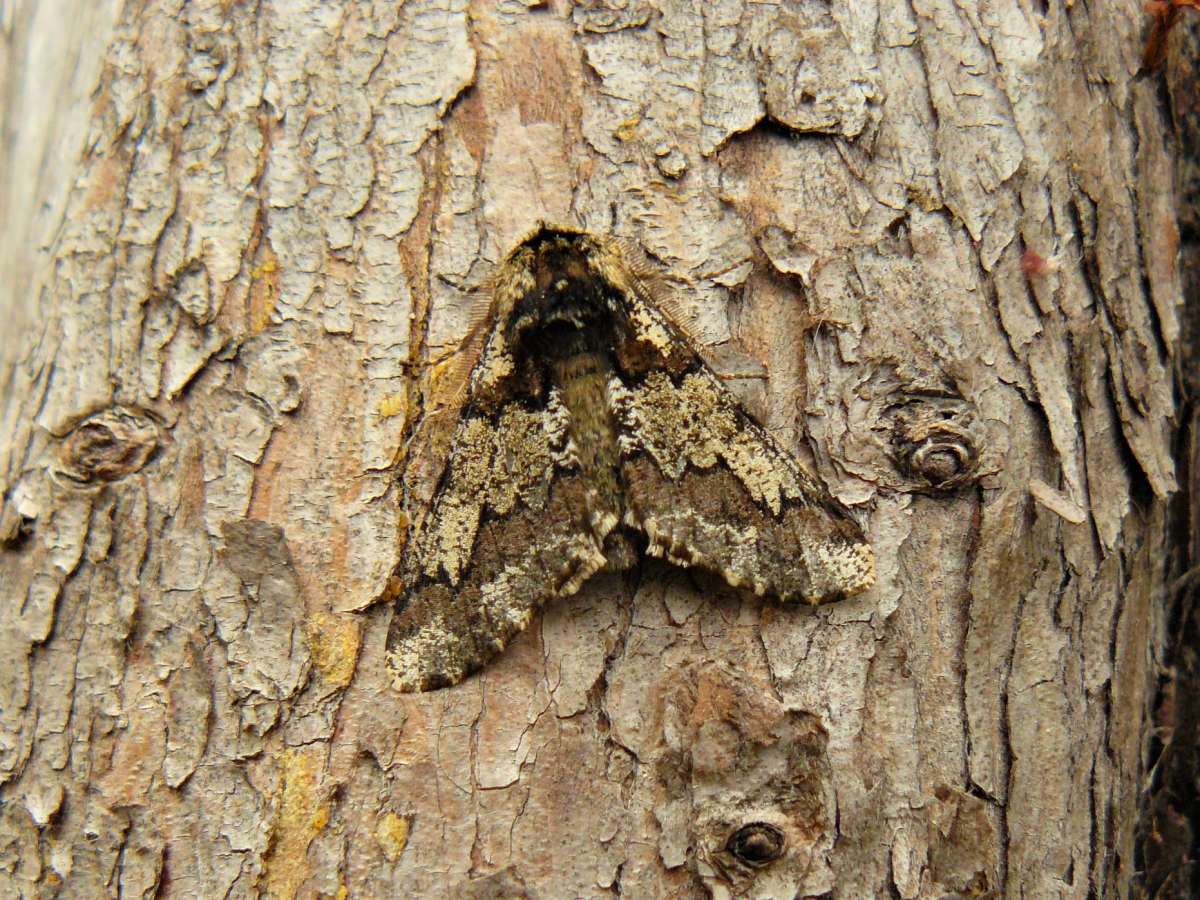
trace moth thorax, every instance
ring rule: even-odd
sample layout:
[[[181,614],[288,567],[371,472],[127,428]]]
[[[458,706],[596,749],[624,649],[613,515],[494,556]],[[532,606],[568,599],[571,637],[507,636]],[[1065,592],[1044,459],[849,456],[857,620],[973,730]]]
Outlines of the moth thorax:
[[[551,280],[525,295],[515,307],[510,328],[510,338],[513,344],[530,356],[546,359],[559,359],[606,349],[611,346],[611,314],[602,292],[594,284],[566,275]]]

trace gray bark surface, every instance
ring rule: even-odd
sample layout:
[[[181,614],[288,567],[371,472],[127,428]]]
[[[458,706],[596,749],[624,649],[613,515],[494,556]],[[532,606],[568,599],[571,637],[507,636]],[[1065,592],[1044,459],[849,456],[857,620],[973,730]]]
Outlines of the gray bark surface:
[[[363,3],[31,0],[0,6],[0,209],[0,600],[0,896],[304,896],[1126,897],[1136,874],[1134,843],[1164,626],[1168,497],[1173,493],[1180,292],[1169,120],[1155,77],[1138,73],[1144,37],[1141,5],[632,0]],[[599,578],[543,614],[489,669],[452,690],[403,697],[389,690],[382,648],[392,610],[373,604],[434,490],[461,397],[461,347],[495,262],[541,219],[633,239],[654,259],[688,329],[763,423],[861,517],[877,555],[879,581],[867,594],[815,610],[772,605],[690,572],[647,562],[635,578]],[[751,869],[729,853],[730,835],[755,821],[778,825],[787,840],[781,860]]]

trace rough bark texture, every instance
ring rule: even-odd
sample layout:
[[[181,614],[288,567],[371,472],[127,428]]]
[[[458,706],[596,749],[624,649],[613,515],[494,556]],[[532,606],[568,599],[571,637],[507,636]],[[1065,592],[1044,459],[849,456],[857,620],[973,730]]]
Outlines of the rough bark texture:
[[[1,285],[0,452],[0,885],[4,896],[608,896],[1125,896],[1137,875],[1134,846],[1166,606],[1167,499],[1173,490],[1180,291],[1168,114],[1156,75],[1138,74],[1144,37],[1142,4],[627,0],[370,3],[62,0],[4,6]],[[455,357],[495,261],[541,218],[635,239],[659,264],[692,331],[776,436],[803,456],[868,527],[881,577],[871,592],[818,611],[774,606],[678,569],[647,563],[633,578],[601,578],[544,615],[481,675],[450,691],[401,697],[388,690],[381,649],[392,610],[373,606],[444,461],[463,369]],[[732,852],[783,835],[783,858],[755,869]]]

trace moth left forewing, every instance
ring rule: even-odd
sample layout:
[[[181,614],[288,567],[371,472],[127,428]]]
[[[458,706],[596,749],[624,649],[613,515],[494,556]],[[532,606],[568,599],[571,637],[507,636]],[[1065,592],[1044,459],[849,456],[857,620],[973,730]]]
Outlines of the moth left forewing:
[[[648,290],[610,245],[598,261],[598,270],[617,290],[634,347],[614,347],[618,370],[608,392],[622,440],[622,475],[627,497],[626,523],[646,533],[649,552],[684,565],[699,565],[721,573],[730,583],[781,599],[820,603],[859,593],[874,583],[874,556],[862,533],[847,511],[746,413],[682,335],[679,327],[660,311]]]

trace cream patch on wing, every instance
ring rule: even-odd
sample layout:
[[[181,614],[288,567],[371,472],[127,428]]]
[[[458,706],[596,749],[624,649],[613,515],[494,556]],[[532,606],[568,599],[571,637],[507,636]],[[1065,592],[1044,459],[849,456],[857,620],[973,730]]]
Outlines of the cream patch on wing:
[[[754,500],[778,515],[784,499],[805,501],[819,489],[801,473],[792,459],[775,445],[766,433],[738,415],[736,409],[715,378],[706,372],[688,373],[677,387],[665,372],[651,372],[638,390],[614,395],[614,409],[629,433],[637,435],[640,446],[648,452],[667,477],[676,481],[689,466],[707,470],[723,460]]]

